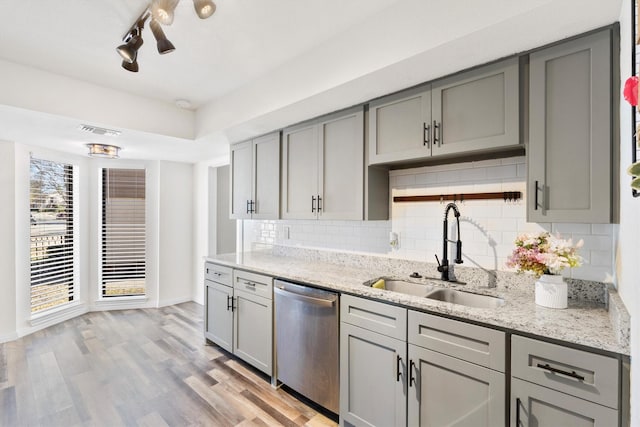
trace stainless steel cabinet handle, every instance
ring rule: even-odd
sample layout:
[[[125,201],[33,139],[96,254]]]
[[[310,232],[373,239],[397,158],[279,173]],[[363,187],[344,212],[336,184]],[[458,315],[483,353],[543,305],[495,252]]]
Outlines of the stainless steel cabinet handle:
[[[335,298],[331,299],[326,299],[318,298],[300,294],[284,289],[278,287],[274,287],[274,292],[289,298],[296,299],[307,302],[313,304],[327,307],[331,307],[335,305]]]
[[[315,203],[316,201],[315,196],[312,196],[312,210],[311,208],[312,213],[314,213],[316,209]]]
[[[534,193],[534,210],[538,210],[538,185],[539,181],[537,180],[536,179],[534,186],[535,184]]]
[[[441,146],[441,144],[440,125],[434,119],[433,124],[433,144],[439,146],[437,147]]]
[[[244,281],[244,285],[245,285],[250,288],[254,290],[255,290],[256,285],[257,284],[249,281]]]
[[[318,202],[317,211],[320,212],[323,208],[322,203],[322,199],[319,194],[317,197]]]
[[[233,310],[233,308],[232,297],[228,295],[227,298],[227,311],[231,310],[232,312]],[[231,299],[231,303],[230,301]]]
[[[396,380],[398,383],[401,379],[401,366],[402,358],[398,355],[396,355]]]

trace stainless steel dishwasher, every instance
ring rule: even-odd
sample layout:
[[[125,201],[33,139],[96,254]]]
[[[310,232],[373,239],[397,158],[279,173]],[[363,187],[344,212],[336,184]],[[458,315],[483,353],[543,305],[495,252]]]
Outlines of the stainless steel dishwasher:
[[[276,348],[276,378],[282,383],[318,404],[337,414],[339,409],[339,301],[337,293],[283,281],[277,279],[274,284],[275,302]]]

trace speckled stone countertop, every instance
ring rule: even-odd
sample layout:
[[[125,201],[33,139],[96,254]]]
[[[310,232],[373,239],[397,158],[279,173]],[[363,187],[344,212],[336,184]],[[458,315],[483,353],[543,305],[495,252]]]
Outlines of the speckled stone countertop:
[[[408,277],[413,271],[436,278],[438,273],[432,264],[381,257],[338,252],[279,247],[273,250],[221,255],[206,258],[207,261],[329,289],[430,312],[442,314],[519,332],[580,345],[628,356],[630,352],[629,339],[629,315],[615,289],[600,283],[569,280],[569,309],[551,309],[539,306],[534,303],[533,277],[504,272],[485,271],[473,268],[456,268],[456,277],[467,284],[458,285],[431,279],[412,279]],[[505,304],[497,308],[486,309],[469,307],[385,290],[375,289],[362,284],[380,277],[394,278],[445,287],[504,298]]]

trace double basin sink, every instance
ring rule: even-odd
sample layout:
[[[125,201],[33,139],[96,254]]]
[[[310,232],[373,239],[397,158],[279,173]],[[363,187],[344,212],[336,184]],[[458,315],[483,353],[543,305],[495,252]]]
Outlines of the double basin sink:
[[[503,299],[487,295],[478,294],[446,288],[401,280],[384,278],[384,289],[389,291],[431,299],[470,307],[490,309],[499,307],[505,304]],[[378,280],[365,284],[370,286]]]

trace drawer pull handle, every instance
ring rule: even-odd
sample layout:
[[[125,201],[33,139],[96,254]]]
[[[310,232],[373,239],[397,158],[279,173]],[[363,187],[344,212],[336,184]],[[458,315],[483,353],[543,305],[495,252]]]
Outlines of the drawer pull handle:
[[[574,371],[569,372],[559,369],[553,367],[548,364],[544,364],[537,363],[537,367],[551,372],[567,376],[581,381],[585,381],[585,377],[578,374]]]
[[[244,283],[247,287],[251,287],[255,289],[256,285],[257,284],[249,281],[245,281]]]

